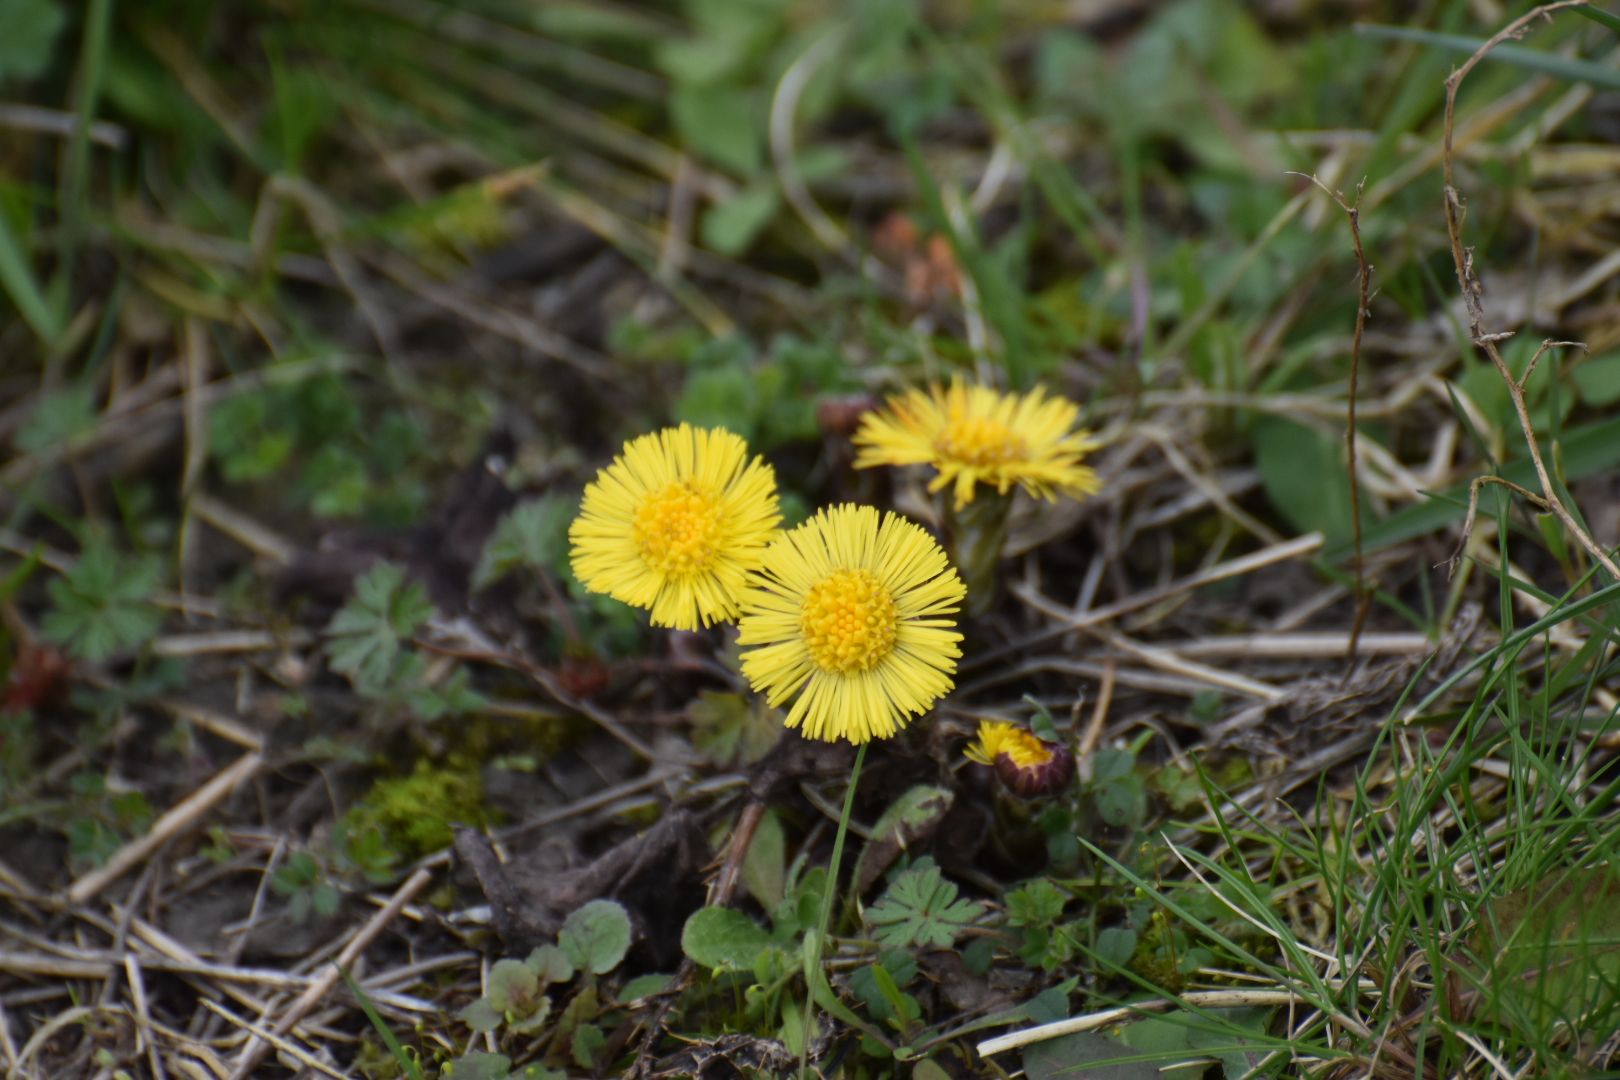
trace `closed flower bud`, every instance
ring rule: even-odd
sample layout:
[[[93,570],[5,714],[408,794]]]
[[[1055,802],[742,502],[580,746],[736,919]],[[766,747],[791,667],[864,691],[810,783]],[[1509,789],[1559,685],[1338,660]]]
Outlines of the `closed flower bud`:
[[[1022,797],[1029,798],[1054,794],[1062,790],[1075,775],[1074,755],[1062,744],[1046,742],[1027,730],[1005,721],[981,720],[977,739],[964,750],[965,756],[973,761],[993,768],[1004,787]]]

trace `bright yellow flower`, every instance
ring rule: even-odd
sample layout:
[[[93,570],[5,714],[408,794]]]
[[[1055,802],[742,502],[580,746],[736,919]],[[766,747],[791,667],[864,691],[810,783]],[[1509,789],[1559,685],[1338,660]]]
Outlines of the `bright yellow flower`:
[[[990,387],[953,382],[948,389],[935,384],[926,391],[915,389],[890,398],[884,410],[867,414],[853,441],[859,450],[856,468],[928,464],[938,471],[929,491],[952,487],[958,511],[973,500],[977,483],[991,485],[1004,495],[1015,482],[1031,495],[1053,501],[1060,493],[1077,499],[1100,489],[1096,473],[1082,462],[1086,454],[1100,445],[1086,431],[1075,429],[1080,409],[1064,397],[1046,397],[1041,387],[1025,395],[1001,393]]]
[[[770,545],[742,600],[739,641],[744,647],[741,669],[755,690],[764,692],[773,707],[798,694],[785,722],[811,738],[856,743],[891,736],[952,688],[961,637],[951,616],[964,597],[965,588],[941,549],[923,529],[890,512],[881,518],[874,507],[847,504],[823,510]]]
[[[652,624],[690,630],[735,618],[748,571],[759,568],[765,547],[777,536],[780,519],[774,472],[759,456],[750,461],[744,439],[724,429],[700,429],[685,424],[633,439],[585,490],[581,511],[569,529],[573,572],[588,589],[650,611]]]

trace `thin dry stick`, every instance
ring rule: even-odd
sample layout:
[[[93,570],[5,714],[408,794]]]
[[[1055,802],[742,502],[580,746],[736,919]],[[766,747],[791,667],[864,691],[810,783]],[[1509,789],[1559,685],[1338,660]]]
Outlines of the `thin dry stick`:
[[[1582,547],[1615,579],[1620,581],[1620,568],[1563,504],[1544,463],[1526,401],[1523,382],[1514,377],[1496,344],[1512,334],[1484,332],[1483,287],[1474,270],[1472,249],[1464,247],[1461,233],[1465,201],[1456,185],[1454,173],[1454,138],[1456,95],[1464,79],[1489,52],[1504,41],[1518,39],[1527,32],[1532,22],[1561,10],[1592,6],[1585,0],[1562,0],[1536,8],[1508,24],[1471,55],[1446,81],[1442,166],[1444,187],[1444,208],[1451,250],[1473,342],[1486,354],[1507,386],[1547,506]],[[1545,343],[1532,362],[1532,370],[1541,353],[1556,343]]]
[[[203,998],[202,1005],[231,1023],[251,1033],[254,1041],[250,1045],[259,1046],[267,1043],[309,1068],[338,1080],[346,1080],[345,1074],[339,1072],[290,1040],[251,1021],[214,1002]]]
[[[1467,512],[1457,547],[1448,562],[1448,574],[1453,573],[1461,558],[1476,521],[1480,490],[1489,483],[1505,487],[1546,509],[1550,509],[1548,501],[1540,495],[1501,477],[1493,475],[1480,475],[1470,482]]]
[[[261,754],[250,752],[219,773],[191,796],[162,816],[145,835],[128,843],[111,857],[105,865],[84,875],[69,888],[68,899],[75,904],[85,903],[112,882],[143,861],[162,844],[193,826],[215,806],[249,778],[264,762]]]
[[[1365,180],[1357,184],[1355,202],[1348,202],[1342,193],[1330,188],[1314,175],[1294,173],[1303,176],[1329,196],[1341,209],[1348,219],[1357,267],[1358,302],[1354,321],[1348,384],[1346,437],[1349,491],[1353,538],[1352,570],[1355,583],[1356,607],[1348,645],[1347,659],[1352,665],[1356,659],[1358,643],[1371,607],[1371,594],[1366,585],[1364,573],[1363,540],[1358,474],[1357,423],[1358,384],[1362,342],[1370,301],[1372,268],[1365,255],[1360,229],[1359,208]],[[1349,678],[1353,668],[1346,666],[1345,677]]]
[[[154,1080],[167,1080],[167,1073],[163,1066],[152,1023],[140,965],[134,953],[124,955],[123,967],[130,991],[134,1015],[145,1042],[148,1059]]]
[[[425,869],[419,869],[404,882],[390,899],[354,936],[338,955],[331,967],[286,1010],[271,1030],[275,1036],[286,1036],[305,1015],[331,991],[341,979],[343,970],[351,966],[358,957],[411,900],[432,880],[433,874]],[[251,1075],[271,1045],[262,1038],[255,1037],[244,1050],[233,1069],[232,1080],[242,1080]]]
[[[1090,756],[1100,742],[1102,734],[1111,705],[1117,680],[1116,662],[1110,657],[1106,662],[1099,684],[1098,695],[1089,723],[1078,745],[1076,756],[1088,779],[1090,775]]]

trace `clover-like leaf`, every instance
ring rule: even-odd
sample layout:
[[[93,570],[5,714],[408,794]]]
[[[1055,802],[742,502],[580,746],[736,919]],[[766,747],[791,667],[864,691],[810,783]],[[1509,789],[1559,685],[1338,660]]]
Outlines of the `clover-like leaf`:
[[[46,587],[53,604],[43,620],[43,637],[65,645],[71,654],[97,663],[117,652],[138,647],[155,635],[162,625],[162,613],[149,601],[162,577],[162,563],[150,556],[123,556],[108,544],[96,543],[87,547],[76,565]]]
[[[865,912],[866,921],[873,926],[878,941],[889,948],[905,948],[914,944],[922,947],[949,948],[965,926],[973,921],[982,911],[980,904],[958,899],[958,887],[942,877],[937,867],[931,865],[911,868],[896,878],[879,901]]]
[[[519,570],[546,570],[562,565],[568,548],[568,528],[575,509],[573,500],[553,495],[522,502],[501,520],[486,544],[472,579],[473,588],[482,589],[509,573]]]
[[[379,562],[356,582],[353,596],[327,625],[327,650],[331,669],[349,677],[361,694],[379,696],[394,679],[401,641],[434,615],[434,609],[420,585],[406,581],[403,569],[393,563]]]

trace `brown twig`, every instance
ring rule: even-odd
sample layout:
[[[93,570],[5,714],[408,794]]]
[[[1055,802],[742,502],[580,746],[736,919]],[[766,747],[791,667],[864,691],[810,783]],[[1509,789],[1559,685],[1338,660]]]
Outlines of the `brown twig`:
[[[1487,484],[1496,484],[1510,489],[1546,509],[1550,509],[1549,501],[1542,496],[1504,478],[1493,475],[1477,476],[1470,484],[1469,491],[1468,509],[1458,545],[1448,562],[1448,575],[1453,572],[1462,555],[1476,520],[1477,515],[1479,492]]]
[[[1526,403],[1524,381],[1514,377],[1497,345],[1511,333],[1488,333],[1484,330],[1483,287],[1475,272],[1472,249],[1463,246],[1461,231],[1465,204],[1454,178],[1454,134],[1456,97],[1461,84],[1474,67],[1498,44],[1524,36],[1533,21],[1561,10],[1590,6],[1586,0],[1563,0],[1538,7],[1511,22],[1473,53],[1466,62],[1446,79],[1442,165],[1444,189],[1444,208],[1452,256],[1468,318],[1471,340],[1486,354],[1506,384],[1548,510],[1552,512],[1575,539],[1614,578],[1620,581],[1620,565],[1598,544],[1562,502],[1546,468]],[[1531,371],[1545,351],[1559,343],[1545,341],[1530,364]]]
[[[1355,202],[1348,202],[1343,194],[1329,187],[1313,174],[1292,173],[1307,179],[1331,198],[1341,209],[1348,219],[1357,269],[1358,302],[1354,322],[1348,385],[1346,439],[1350,504],[1353,535],[1352,570],[1355,584],[1356,608],[1348,646],[1347,659],[1353,666],[1360,637],[1371,606],[1371,592],[1367,589],[1364,575],[1363,538],[1358,475],[1357,418],[1358,381],[1363,337],[1370,301],[1372,268],[1366,257],[1360,229],[1360,203],[1365,180],[1357,184]],[[1347,678],[1351,668],[1346,666]]]

